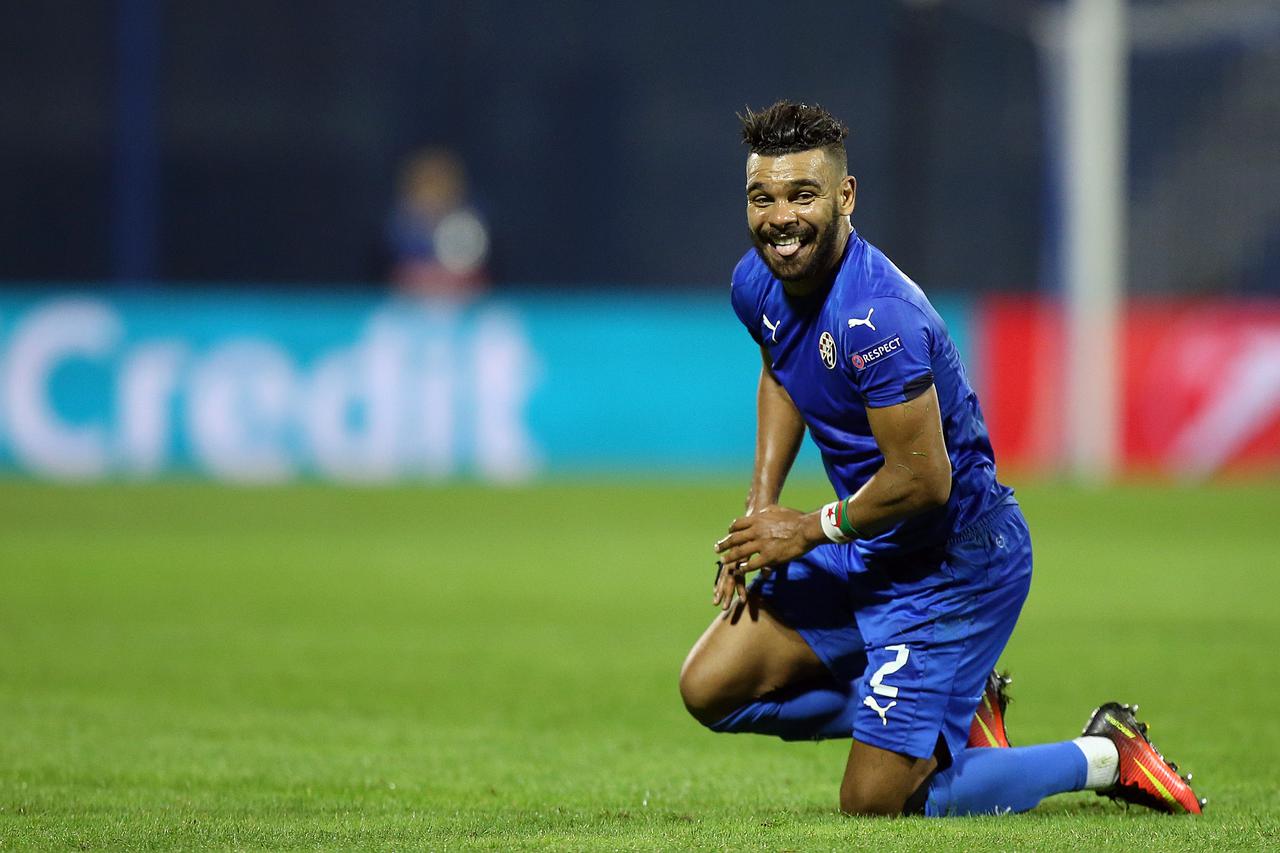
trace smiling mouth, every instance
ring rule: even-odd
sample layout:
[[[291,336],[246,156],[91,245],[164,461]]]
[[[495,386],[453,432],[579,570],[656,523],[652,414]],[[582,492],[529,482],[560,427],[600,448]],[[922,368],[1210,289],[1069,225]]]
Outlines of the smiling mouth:
[[[784,258],[788,258],[795,255],[801,248],[803,243],[799,235],[787,235],[768,238],[767,242],[777,254]]]

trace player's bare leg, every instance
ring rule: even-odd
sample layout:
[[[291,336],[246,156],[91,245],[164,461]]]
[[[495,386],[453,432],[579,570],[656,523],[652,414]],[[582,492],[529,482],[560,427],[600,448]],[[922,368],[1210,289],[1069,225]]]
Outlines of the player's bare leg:
[[[679,684],[684,703],[692,715],[705,725],[712,725],[743,705],[781,688],[829,677],[825,667],[800,634],[778,619],[757,595],[748,595],[746,601],[738,600],[723,614],[717,616],[692,648],[682,667]]]
[[[842,812],[855,815],[902,815],[908,801],[923,785],[938,764],[935,758],[918,759],[854,740],[852,744],[840,789],[840,807]]]

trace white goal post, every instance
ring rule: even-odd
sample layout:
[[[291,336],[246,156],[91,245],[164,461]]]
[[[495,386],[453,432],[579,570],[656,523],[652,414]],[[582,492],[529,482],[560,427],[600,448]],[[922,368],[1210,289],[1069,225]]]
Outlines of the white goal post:
[[[1127,244],[1127,188],[1126,184],[1129,40],[1127,0],[1070,0],[1059,10],[1057,57],[1063,73],[1054,76],[1064,88],[1057,102],[1062,108],[1060,161],[1063,214],[1062,268],[1066,326],[1065,373],[1067,383],[1065,428],[1067,459],[1071,472],[1082,481],[1103,482],[1115,473],[1119,456],[1121,422],[1119,389],[1123,357],[1120,340]]]

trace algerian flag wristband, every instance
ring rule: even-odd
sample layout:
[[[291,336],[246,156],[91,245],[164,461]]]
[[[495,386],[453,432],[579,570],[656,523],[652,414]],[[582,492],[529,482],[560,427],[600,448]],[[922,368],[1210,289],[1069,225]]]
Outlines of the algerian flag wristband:
[[[844,544],[863,536],[850,522],[848,511],[848,504],[852,501],[851,497],[841,500],[835,501],[824,506],[820,513],[820,520],[824,534],[831,541],[838,544]]]

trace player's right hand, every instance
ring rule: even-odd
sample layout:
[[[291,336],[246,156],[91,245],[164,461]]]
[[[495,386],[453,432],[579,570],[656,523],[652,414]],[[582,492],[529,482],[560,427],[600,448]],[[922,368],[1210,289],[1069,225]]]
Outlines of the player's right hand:
[[[712,604],[727,612],[732,607],[735,598],[741,603],[745,604],[747,595],[746,576],[749,572],[745,560],[731,567],[722,560],[717,560],[717,570]],[[753,487],[749,492],[745,504],[744,517],[750,516],[773,505],[758,501]],[[768,577],[772,571],[768,566],[760,570],[763,577]],[[724,539],[717,543],[717,552]],[[728,530],[731,534],[733,530],[732,523]]]
[[[712,605],[717,606],[726,611],[732,606],[735,596],[739,601],[746,603],[746,585],[745,572],[738,571],[740,567],[727,565],[720,561],[716,561],[719,567],[717,572]]]

